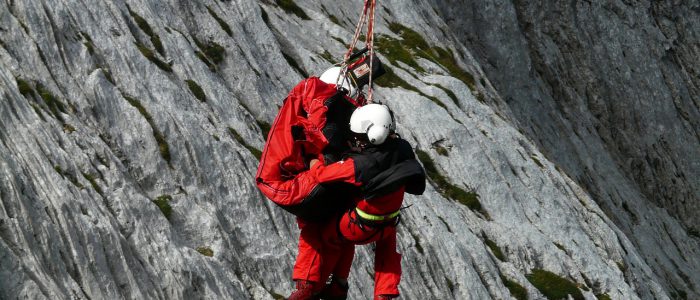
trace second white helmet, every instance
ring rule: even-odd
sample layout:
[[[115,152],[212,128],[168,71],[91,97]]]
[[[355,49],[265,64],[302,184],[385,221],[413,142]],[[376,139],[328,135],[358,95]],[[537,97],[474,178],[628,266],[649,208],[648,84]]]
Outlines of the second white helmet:
[[[390,110],[387,106],[378,104],[368,104],[355,110],[350,119],[350,128],[352,132],[360,134],[366,134],[369,142],[375,145],[382,144],[391,133],[393,126],[393,122]]]
[[[338,76],[341,71],[341,67],[331,67],[325,71],[319,78],[322,81],[329,84],[335,84],[342,87],[348,91],[348,96],[354,99],[357,95],[357,89],[351,80],[345,74]]]

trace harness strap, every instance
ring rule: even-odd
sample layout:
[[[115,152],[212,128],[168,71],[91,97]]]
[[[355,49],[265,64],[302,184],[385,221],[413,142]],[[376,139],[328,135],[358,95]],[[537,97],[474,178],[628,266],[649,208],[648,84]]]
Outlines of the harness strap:
[[[358,216],[363,219],[365,220],[372,221],[386,221],[392,219],[396,217],[400,214],[400,210],[398,210],[389,214],[383,215],[376,215],[367,213],[356,207],[355,210]]]

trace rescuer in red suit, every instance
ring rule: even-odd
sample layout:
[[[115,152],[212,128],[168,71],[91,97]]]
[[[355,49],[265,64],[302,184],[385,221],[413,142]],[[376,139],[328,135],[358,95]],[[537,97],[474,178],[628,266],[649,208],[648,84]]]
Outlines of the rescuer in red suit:
[[[298,287],[309,282],[321,283],[326,282],[320,276],[319,262],[322,243],[320,230],[322,222],[326,221],[352,205],[353,193],[361,183],[356,180],[352,160],[338,161],[338,154],[347,151],[349,117],[354,109],[364,104],[364,98],[359,91],[365,78],[342,73],[339,67],[328,69],[320,78],[314,77],[303,80],[292,89],[286,98],[269,132],[256,175],[256,184],[263,194],[284,209],[296,215],[300,230],[299,251],[292,275]],[[308,163],[313,160],[321,162],[312,166]],[[376,61],[375,66],[382,66]]]
[[[351,164],[355,178],[355,183],[360,183],[360,193],[356,194],[354,206],[324,225],[320,230],[319,258],[308,262],[304,265],[310,273],[321,272],[313,278],[320,278],[324,281],[298,281],[297,289],[288,299],[346,299],[348,287],[347,280],[354,254],[354,246],[376,242],[375,259],[375,299],[390,299],[399,296],[398,286],[401,275],[400,255],[396,251],[396,226],[399,222],[399,211],[403,202],[404,192],[421,195],[425,188],[425,174],[420,164],[416,161],[410,144],[393,133],[393,121],[390,111],[385,105],[369,104],[355,110],[350,121],[350,128],[352,132],[353,151],[348,152],[343,159],[345,165]],[[325,286],[323,282],[333,273],[332,281]]]

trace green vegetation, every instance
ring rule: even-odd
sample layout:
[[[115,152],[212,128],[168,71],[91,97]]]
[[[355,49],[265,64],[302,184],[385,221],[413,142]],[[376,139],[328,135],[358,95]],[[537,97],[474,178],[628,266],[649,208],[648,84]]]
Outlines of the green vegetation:
[[[163,61],[157,57],[156,56],[154,52],[144,45],[140,43],[135,43],[138,49],[142,54],[145,57],[161,69],[167,72],[172,72],[172,70],[171,65]]]
[[[63,131],[69,134],[75,132],[76,130],[73,126],[67,123],[63,124]]]
[[[484,241],[487,246],[491,249],[491,251],[494,255],[497,258],[502,261],[506,261],[505,257],[501,250],[495,242],[489,239],[487,238],[489,237],[484,236]]]
[[[41,120],[45,122],[46,120],[43,114],[41,109],[36,103],[32,102],[29,102],[30,105]]]
[[[202,102],[206,102],[206,96],[202,88],[193,80],[185,80],[186,84],[187,82],[188,87],[195,97],[201,101]]]
[[[326,50],[325,49],[323,54],[319,55],[327,61],[331,63],[333,63],[333,59],[334,61],[332,54]]]
[[[60,175],[65,178],[67,177],[71,183],[75,186],[80,189],[84,189],[85,187],[78,181],[77,177],[73,174],[63,170],[59,165],[54,165],[54,170]]]
[[[80,34],[83,38],[85,41],[83,42],[84,46],[86,46],[87,49],[90,54],[93,55],[95,54],[95,49],[94,44],[90,36],[86,33],[81,31]]]
[[[602,293],[604,294],[597,294],[595,295],[598,300],[612,300],[612,298],[606,293]]]
[[[261,151],[253,147],[246,142],[234,128],[228,127],[229,132],[237,142],[241,144],[245,147],[259,160],[260,160],[262,153]]]
[[[90,174],[86,173],[82,173],[83,177],[90,182],[90,183],[93,188],[98,194],[103,195],[103,192],[101,188],[97,184],[95,175]]]
[[[225,56],[225,48],[219,44],[213,41],[208,41],[205,43],[203,43],[195,37],[193,35],[193,40],[201,52],[198,51],[197,54],[199,58],[209,65],[208,59],[214,64],[218,64],[222,62]]]
[[[573,282],[548,271],[540,269],[533,269],[531,274],[527,274],[526,277],[547,299],[567,299],[568,295],[570,295],[576,300],[582,300],[584,298],[581,292]]]
[[[452,51],[450,50],[438,47],[431,47],[419,33],[399,23],[389,23],[389,29],[401,37],[401,41],[386,35],[378,35],[375,42],[378,50],[386,56],[389,61],[394,65],[397,60],[402,62],[422,73],[427,72],[416,62],[415,57],[419,57],[432,61],[446,69],[450,75],[464,82],[471,90],[475,90],[475,80],[472,74],[459,67]]]
[[[258,120],[256,120],[257,125],[259,126],[262,132],[263,136],[264,139],[267,140],[267,137],[271,128],[270,124],[264,121]]]
[[[567,252],[564,246],[558,243],[554,242],[554,245],[561,250],[565,252]]]
[[[207,247],[199,247],[195,250],[198,252],[203,255],[208,257],[212,257],[214,254],[213,250],[211,248]]]
[[[544,168],[544,166],[535,155],[531,155],[531,157],[536,164],[541,168]]]
[[[440,145],[437,145],[433,147],[437,153],[442,156],[449,156],[448,150],[444,147]]]
[[[424,97],[427,98],[435,103],[439,106],[447,110],[447,108],[444,103],[435,97],[426,94],[414,87],[394,73],[393,69],[389,68],[388,66],[384,66],[386,73],[377,79],[376,84],[379,86],[391,88],[400,87],[407,90],[415,92]]]
[[[17,77],[16,80],[19,91],[22,95],[26,97],[30,97],[34,95],[34,90],[29,82]]]
[[[447,277],[445,275],[445,280],[447,285],[451,292],[455,291],[454,290],[454,285],[452,281]]]
[[[108,81],[114,85],[116,85],[115,81],[111,73],[108,68],[100,67],[102,68],[100,68],[103,74]]]
[[[63,102],[62,102],[45,87],[41,84],[37,84],[36,88],[40,96],[51,112],[56,118],[62,122],[64,121],[62,117],[59,112],[67,114],[67,111]]]
[[[329,17],[330,21],[337,25],[341,25],[339,20],[336,16],[332,15],[329,15]]]
[[[437,84],[431,84],[436,87],[437,87],[445,92],[450,99],[452,100],[455,105],[459,106],[459,104],[457,96],[450,90],[441,85]]]
[[[148,112],[137,99],[124,95],[122,95],[131,105],[137,109],[150,125],[152,129],[153,135],[159,146],[159,150],[162,158],[167,161],[170,166],[171,163],[171,158],[168,144],[166,140],[164,135],[158,130],[152,117]]]
[[[268,292],[272,297],[275,300],[285,300],[286,298],[286,297],[271,290],[268,291]]]
[[[211,16],[215,19],[222,29],[223,30],[230,36],[234,36],[233,35],[232,31],[229,25],[222,19],[208,6],[206,7]]]
[[[147,35],[149,36],[152,43],[155,48],[161,55],[165,55],[164,48],[159,37],[153,30],[146,20],[142,17],[136,13],[127,5],[127,10],[128,8],[129,13],[136,23],[139,28]]]
[[[449,182],[443,175],[439,173],[433,161],[426,152],[417,149],[416,151],[418,159],[420,160],[423,165],[430,180],[438,191],[442,196],[456,201],[466,206],[472,210],[477,211],[487,216],[489,215],[484,211],[479,200],[479,195],[473,191],[467,191]]]
[[[523,286],[516,282],[509,279],[504,276],[501,276],[501,279],[506,287],[507,287],[513,297],[519,300],[527,300],[528,298],[527,290]]]
[[[308,73],[290,56],[287,54],[283,52],[282,51],[282,55],[291,67],[292,67],[296,70],[304,77],[309,77]]]
[[[276,0],[277,5],[288,13],[290,13],[294,14],[303,20],[310,20],[310,19],[300,7],[292,0]]]
[[[169,203],[172,199],[173,198],[169,195],[162,195],[151,201],[155,204],[156,204],[166,218],[166,219],[170,220],[172,213],[172,208]]]

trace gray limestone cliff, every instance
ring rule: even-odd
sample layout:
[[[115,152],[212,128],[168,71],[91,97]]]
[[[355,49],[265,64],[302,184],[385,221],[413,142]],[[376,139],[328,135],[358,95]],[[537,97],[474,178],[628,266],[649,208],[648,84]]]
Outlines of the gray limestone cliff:
[[[700,59],[700,5],[697,1],[446,1],[378,1],[376,46],[391,73],[377,83],[376,96],[396,111],[398,131],[411,142],[431,177],[425,195],[408,197],[398,235],[403,268],[402,299],[554,299],[562,291],[580,299],[694,299],[700,296]],[[0,298],[61,299],[277,299],[292,292],[291,273],[298,231],[294,218],[257,192],[253,179],[266,132],[288,90],[306,76],[318,74],[343,55],[360,11],[361,1],[155,1],[2,0],[0,8]],[[350,281],[350,299],[372,298],[372,246],[358,247]],[[548,288],[541,282],[558,283],[558,288]]]

